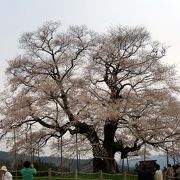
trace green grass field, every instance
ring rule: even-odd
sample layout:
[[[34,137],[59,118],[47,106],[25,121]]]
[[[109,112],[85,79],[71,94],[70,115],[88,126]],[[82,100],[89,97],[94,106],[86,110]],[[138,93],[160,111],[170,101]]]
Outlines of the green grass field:
[[[114,174],[105,173],[101,171],[100,171],[96,173],[85,173],[74,171],[76,172],[69,172],[63,173],[61,176],[61,172],[51,170],[50,168],[48,171],[38,171],[38,173],[34,178],[34,180],[137,180],[137,174],[128,173]],[[19,171],[15,174],[14,172],[13,175],[13,179],[16,180],[20,180],[22,179],[20,175]],[[16,174],[18,175],[16,178]]]
[[[42,177],[44,176],[40,177],[34,177],[34,180],[96,180],[100,180],[100,176],[99,178],[98,174],[94,174],[96,175],[92,174],[92,175],[90,174],[86,175],[88,174],[81,174],[83,175],[78,175],[78,178],[77,179],[73,176],[66,176],[60,177],[62,176],[51,177],[51,178],[46,176]],[[111,175],[106,174],[104,175],[103,176],[103,180],[124,180],[125,178],[123,175]],[[126,177],[126,180],[137,180],[137,176],[131,175],[127,175]],[[14,177],[15,180],[21,180],[21,177],[16,178]]]

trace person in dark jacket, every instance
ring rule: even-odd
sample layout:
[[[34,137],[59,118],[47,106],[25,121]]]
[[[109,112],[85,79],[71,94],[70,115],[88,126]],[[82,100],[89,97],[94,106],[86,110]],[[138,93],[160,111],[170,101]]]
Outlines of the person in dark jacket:
[[[153,174],[145,165],[141,168],[143,169],[139,171],[138,176],[138,180],[153,180]]]

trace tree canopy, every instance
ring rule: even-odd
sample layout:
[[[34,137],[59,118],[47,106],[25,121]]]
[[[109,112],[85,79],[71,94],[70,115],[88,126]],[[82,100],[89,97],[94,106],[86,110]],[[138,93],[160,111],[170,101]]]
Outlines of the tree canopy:
[[[27,132],[31,126],[38,127],[33,130],[33,137],[30,138],[34,146],[38,145],[47,141],[53,137],[60,138],[68,133],[72,136],[78,134],[85,143],[87,148],[91,150],[94,158],[94,171],[100,169],[112,172],[117,171],[114,161],[114,156],[116,152],[121,152],[121,158],[126,158],[129,153],[139,151],[144,144],[159,147],[166,143],[178,140],[180,131],[179,109],[180,105],[178,100],[179,86],[178,77],[173,66],[166,65],[163,61],[167,48],[157,41],[152,40],[149,33],[145,28],[139,27],[112,27],[105,33],[100,34],[88,29],[86,26],[71,26],[65,31],[58,22],[48,22],[35,31],[23,34],[20,40],[21,47],[25,53],[9,61],[8,67],[6,71],[8,79],[8,84],[2,97],[1,109],[3,129],[2,134],[9,132],[14,128],[18,128],[18,133],[22,135],[19,139],[22,145],[28,142]]]

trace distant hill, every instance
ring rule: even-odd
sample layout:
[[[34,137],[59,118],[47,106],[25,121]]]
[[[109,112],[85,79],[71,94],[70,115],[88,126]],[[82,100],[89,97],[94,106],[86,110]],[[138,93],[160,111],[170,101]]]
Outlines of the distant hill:
[[[36,155],[34,158],[34,161],[38,162],[40,159],[40,161],[48,164],[52,164],[56,166],[56,167],[60,167],[61,165],[61,159],[60,157],[46,156],[40,156],[39,159]],[[78,167],[81,171],[86,172],[92,172],[92,159],[80,159],[82,160],[78,161]],[[77,160],[75,159],[62,158],[63,168],[65,170],[72,171],[77,168]],[[4,161],[10,162],[8,161],[12,162],[14,161],[14,157],[12,153],[8,152],[0,151],[0,162]],[[31,158],[28,156],[22,161],[26,160],[30,160]]]
[[[145,160],[156,160],[156,163],[159,164],[161,169],[163,169],[166,165],[167,167],[167,156],[165,155],[154,155],[149,157]],[[139,161],[143,161],[145,159],[143,158],[133,158],[135,159],[130,159],[128,162],[130,167],[135,167],[136,163],[139,163]],[[172,165],[174,165],[174,161],[170,156],[169,158],[169,163]],[[125,165],[127,165],[127,161],[125,159]]]
[[[78,166],[81,171],[88,172],[92,172],[92,159],[80,159],[82,160],[78,161]],[[40,161],[47,163],[53,164],[58,167],[60,167],[61,163],[61,161],[60,157],[46,156],[41,156],[40,159]],[[157,162],[160,166],[162,170],[164,166],[167,166],[167,157],[164,155],[154,155],[147,158],[150,160],[156,160],[156,164]],[[76,169],[77,165],[77,160],[75,159],[62,158],[63,166],[64,167],[70,170],[72,170]],[[0,161],[3,160],[13,160],[14,158],[12,154],[8,152],[0,151]],[[132,159],[129,159],[128,161],[130,169],[131,168],[135,168],[135,165],[144,159],[142,158],[136,158]],[[169,163],[173,165],[174,164],[173,159],[169,157]],[[116,163],[118,163],[119,167],[121,167],[122,163],[122,161],[120,161]],[[127,166],[127,161],[125,158],[124,162],[124,166]],[[34,160],[37,161],[39,157],[35,157]],[[30,159],[30,157],[25,158],[28,159]]]
[[[0,159],[9,159],[11,156],[9,152],[0,151]]]
[[[81,171],[86,172],[92,172],[92,159],[82,159],[78,161],[78,167]],[[62,158],[62,163],[64,168],[65,167],[71,171],[77,168],[77,160],[75,159]],[[60,167],[61,165],[61,158],[59,157],[46,156],[42,156],[41,158],[40,156],[41,161],[48,163],[51,163],[55,164],[55,165]]]

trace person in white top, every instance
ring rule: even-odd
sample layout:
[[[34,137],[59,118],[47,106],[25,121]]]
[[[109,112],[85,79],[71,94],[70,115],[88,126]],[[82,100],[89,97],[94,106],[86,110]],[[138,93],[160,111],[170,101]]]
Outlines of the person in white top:
[[[0,170],[2,173],[2,180],[12,180],[12,174],[9,172],[8,171],[6,166],[2,166]]]
[[[160,171],[160,167],[158,163],[155,167],[156,168],[155,175],[155,180],[163,180],[163,174],[161,170]]]

